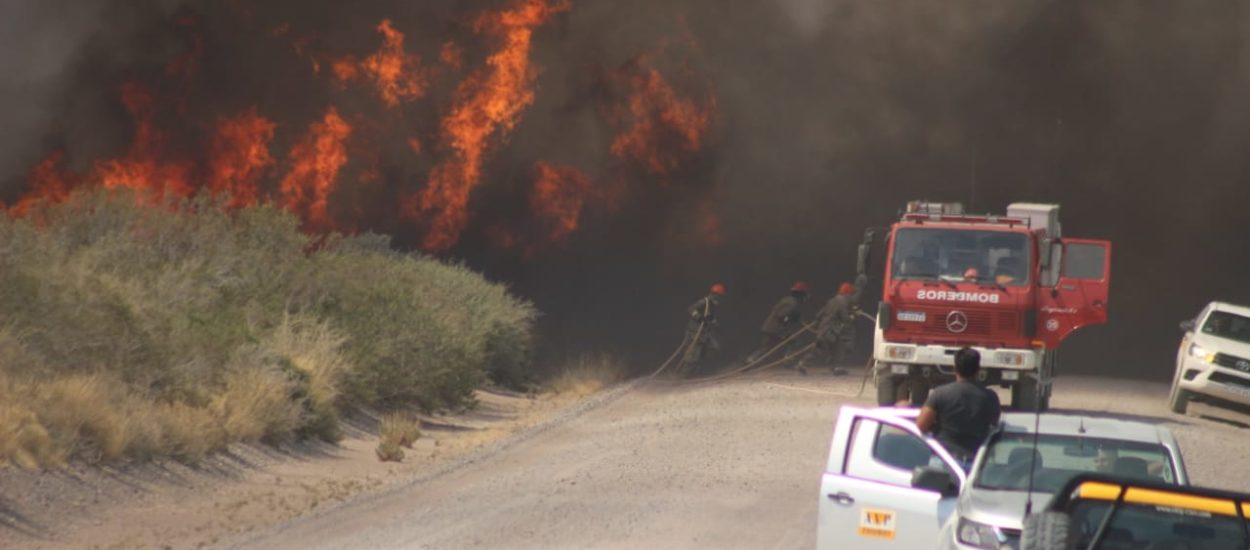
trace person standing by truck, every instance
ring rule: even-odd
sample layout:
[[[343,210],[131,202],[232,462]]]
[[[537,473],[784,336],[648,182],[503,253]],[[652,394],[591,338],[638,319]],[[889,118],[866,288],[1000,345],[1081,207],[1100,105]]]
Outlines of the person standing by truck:
[[[929,395],[916,420],[917,427],[923,432],[933,433],[935,437],[968,471],[979,447],[984,444],[992,428],[997,425],[1001,417],[1001,403],[996,393],[973,382],[980,369],[980,353],[973,349],[965,347],[955,353],[955,381],[935,388]]]

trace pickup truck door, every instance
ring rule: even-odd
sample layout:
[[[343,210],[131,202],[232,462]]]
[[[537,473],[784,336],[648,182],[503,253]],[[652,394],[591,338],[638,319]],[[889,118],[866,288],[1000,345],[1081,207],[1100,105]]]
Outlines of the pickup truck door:
[[[818,549],[937,548],[940,529],[955,507],[958,489],[944,494],[910,486],[914,468],[928,466],[946,467],[959,489],[966,483],[966,475],[947,451],[931,439],[922,436],[912,419],[880,411],[843,407],[837,419],[829,459],[822,478],[818,522]]]

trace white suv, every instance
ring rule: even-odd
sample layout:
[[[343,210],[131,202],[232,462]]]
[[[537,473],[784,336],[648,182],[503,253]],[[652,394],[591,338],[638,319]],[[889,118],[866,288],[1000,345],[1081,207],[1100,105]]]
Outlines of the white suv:
[[[1173,412],[1184,414],[1190,401],[1208,398],[1250,406],[1250,308],[1219,302],[1211,302],[1195,319],[1182,322],[1181,329],[1185,331],[1178,351],[1175,373],[1170,396],[1170,407]]]

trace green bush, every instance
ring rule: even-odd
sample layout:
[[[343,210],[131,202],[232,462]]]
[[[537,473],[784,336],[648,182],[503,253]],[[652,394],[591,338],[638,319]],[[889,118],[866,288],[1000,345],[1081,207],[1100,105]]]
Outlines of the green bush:
[[[113,459],[168,455],[192,459],[236,441],[312,436],[332,441],[339,439],[338,411],[354,405],[416,405],[426,410],[470,406],[473,392],[492,371],[526,369],[535,309],[466,268],[392,251],[387,239],[374,235],[313,240],[300,232],[297,218],[268,205],[229,212],[207,197],[169,206],[143,206],[129,194],[96,190],[78,194],[66,203],[44,207],[21,219],[0,216],[0,390],[6,401],[0,413],[0,460],[26,464],[49,464],[71,458]]]

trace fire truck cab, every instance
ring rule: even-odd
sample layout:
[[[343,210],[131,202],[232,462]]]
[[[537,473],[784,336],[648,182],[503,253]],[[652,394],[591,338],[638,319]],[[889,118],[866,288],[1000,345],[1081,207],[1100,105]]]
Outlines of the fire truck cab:
[[[965,214],[961,204],[912,201],[888,232],[882,296],[877,315],[873,355],[879,405],[890,406],[906,397],[915,405],[922,405],[932,387],[953,379],[953,355],[965,345],[981,352],[981,382],[1011,389],[1011,405],[1018,410],[1047,410],[1053,377],[1056,371],[1056,348],[1070,334],[1081,327],[1106,323],[1109,291],[1111,243],[1106,241],[1062,237],[1058,205],[1020,203],[1009,205],[1005,216]],[[865,273],[873,234],[871,229],[860,251],[859,272]]]

